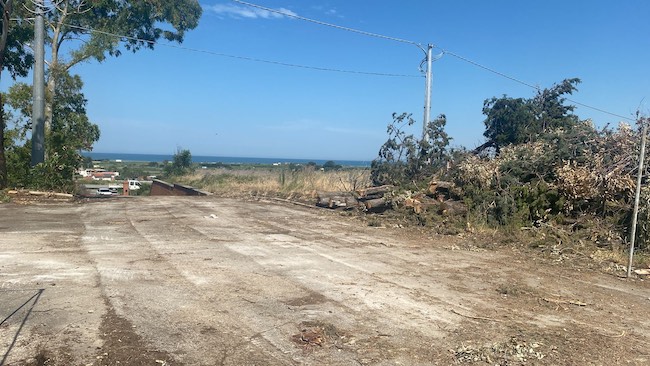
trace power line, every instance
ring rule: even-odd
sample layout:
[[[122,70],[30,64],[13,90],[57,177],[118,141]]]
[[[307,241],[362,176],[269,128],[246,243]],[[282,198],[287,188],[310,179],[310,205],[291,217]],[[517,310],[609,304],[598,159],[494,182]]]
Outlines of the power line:
[[[537,91],[543,90],[538,86],[536,86],[516,78],[483,65],[479,63],[466,58],[453,52],[442,49],[443,53],[448,54],[470,64],[510,80],[531,88]],[[606,114],[619,118],[624,119],[630,121],[634,121],[634,119],[611,112],[605,110],[600,108],[589,105],[567,98],[565,100],[580,106],[600,112]]]
[[[403,43],[412,44],[424,50],[420,44],[416,42],[384,35],[342,26],[313,19],[300,16],[296,14],[274,9],[251,3],[239,0],[231,0],[234,2],[251,7],[293,18],[313,23],[338,29],[352,32],[372,37],[380,38]],[[438,46],[433,47],[440,49],[443,53],[457,58],[465,62],[507,79],[531,88],[537,91],[543,90],[539,87],[514,77],[491,68],[469,59],[456,53],[442,48]],[[596,107],[570,99],[564,98],[568,101],[577,105],[619,118],[634,122],[634,119],[627,117]]]
[[[630,121],[635,121],[635,119],[627,117],[614,113],[595,107],[585,104],[568,98],[564,98],[568,101],[577,105],[597,111],[606,114],[623,119]]]
[[[216,56],[250,61],[290,67],[330,72],[387,77],[421,78],[421,75],[391,73],[371,72],[321,67],[296,64],[262,59],[244,56],[233,55],[206,50],[193,48],[167,43],[160,43],[156,41],[148,40],[130,36],[120,35],[108,32],[80,26],[63,23],[68,27],[99,34],[116,37],[116,38],[125,39],[156,45],[164,46],[177,49]]]
[[[538,91],[541,90],[539,87],[518,79],[510,76],[506,74],[495,70],[471,60],[464,57],[453,52],[445,50],[446,49],[441,49],[443,53],[457,58],[463,61],[485,70],[493,73],[500,76],[529,87]]]
[[[274,9],[251,3],[239,0],[231,0],[234,2],[251,7],[274,13],[288,17],[310,22],[321,25],[368,36],[372,37],[385,39],[398,42],[415,45],[421,48],[421,45],[413,41],[408,40],[365,31],[343,26],[338,25],[321,21],[300,16],[296,14]]]

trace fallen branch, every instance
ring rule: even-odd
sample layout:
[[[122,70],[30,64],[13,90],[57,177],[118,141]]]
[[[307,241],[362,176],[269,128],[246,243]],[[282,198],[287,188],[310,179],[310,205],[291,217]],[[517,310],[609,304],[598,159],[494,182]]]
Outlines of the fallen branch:
[[[472,319],[479,320],[493,321],[498,322],[502,322],[502,320],[491,318],[482,317],[478,316],[473,316],[460,313],[457,311],[453,309],[450,310],[450,311],[455,314],[460,316]]]
[[[548,298],[541,298],[545,301],[550,303],[559,304],[567,304],[584,307],[582,306],[587,306],[587,303],[582,302],[577,300],[564,300]]]
[[[312,205],[301,203],[303,202],[294,201],[286,199],[271,197],[272,198],[267,198],[268,200],[292,204],[295,205],[308,208],[315,208],[317,207]]]

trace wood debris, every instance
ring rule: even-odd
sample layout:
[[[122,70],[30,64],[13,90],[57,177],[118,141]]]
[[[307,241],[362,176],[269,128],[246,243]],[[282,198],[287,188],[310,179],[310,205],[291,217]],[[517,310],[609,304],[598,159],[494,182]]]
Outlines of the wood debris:
[[[561,305],[565,305],[563,304],[569,305],[573,305],[582,307],[587,306],[587,303],[582,302],[577,300],[566,300],[560,299],[546,298],[542,298],[542,300],[547,301],[545,302]]]

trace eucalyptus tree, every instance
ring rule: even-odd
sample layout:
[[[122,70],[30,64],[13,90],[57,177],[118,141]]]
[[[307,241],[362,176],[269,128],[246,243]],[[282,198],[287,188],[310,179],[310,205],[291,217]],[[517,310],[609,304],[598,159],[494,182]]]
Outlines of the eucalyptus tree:
[[[72,73],[73,67],[83,62],[94,61],[101,62],[112,56],[116,57],[125,52],[136,52],[143,49],[153,49],[159,40],[182,43],[186,32],[197,27],[202,11],[198,0],[50,0],[43,1],[26,0],[0,0],[4,10],[21,9],[21,14],[2,13],[5,19],[18,18],[18,20],[4,21],[2,26],[28,25],[30,19],[36,11],[35,7],[42,3],[46,26],[45,45],[49,48],[47,64],[46,117],[46,150],[48,158],[40,170],[46,170],[56,165],[64,168],[59,175],[67,181],[79,157],[79,149],[89,150],[99,137],[99,127],[88,120],[86,113],[86,100],[81,91],[82,82],[80,77]],[[18,83],[11,88],[10,104],[16,121],[20,124],[14,135],[17,140],[26,141],[30,115],[28,85]],[[5,67],[17,75],[24,75],[20,66],[33,63],[28,52],[21,63],[17,63],[13,53],[6,52],[5,57],[12,60],[11,67]],[[7,37],[7,44],[22,44],[17,50],[24,51],[28,42],[17,35],[12,38],[15,29]],[[21,146],[20,153],[16,154],[20,166],[25,155]],[[28,173],[42,181],[46,174],[39,177],[37,171]],[[0,169],[7,166],[0,155]],[[6,185],[7,173],[2,176]],[[33,31],[28,31],[29,37],[33,37]]]
[[[203,10],[197,0],[129,0],[60,0],[52,2],[46,13],[48,32],[47,38],[50,46],[50,59],[47,63],[49,69],[47,85],[48,93],[54,95],[56,90],[57,76],[69,73],[71,68],[82,62],[90,60],[103,61],[109,56],[118,56],[125,50],[133,52],[143,49],[152,49],[161,38],[169,41],[182,43],[186,32],[197,27]],[[52,124],[52,100],[47,106],[47,126]]]
[[[0,0],[0,6],[2,13],[0,19],[0,80],[5,69],[8,71],[10,76],[14,79],[19,76],[26,76],[31,66],[33,59],[30,53],[26,51],[25,45],[32,37],[31,26],[26,22],[12,19],[20,14],[23,10],[21,1],[7,0]],[[6,188],[7,182],[7,167],[5,149],[5,132],[6,126],[3,96],[0,92],[0,189]]]

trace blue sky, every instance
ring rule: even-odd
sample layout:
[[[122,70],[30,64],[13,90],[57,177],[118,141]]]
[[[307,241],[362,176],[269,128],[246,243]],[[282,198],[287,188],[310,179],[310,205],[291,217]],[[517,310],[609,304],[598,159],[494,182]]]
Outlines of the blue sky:
[[[418,67],[424,55],[416,46],[357,34],[269,13],[225,0],[201,0],[205,12],[197,29],[189,32],[182,46],[201,52],[158,45],[154,51],[147,50],[77,66],[73,71],[83,77],[90,118],[101,127],[102,137],[95,147],[96,152],[153,153],[171,154],[180,146],[197,155],[317,159],[373,159],[386,137],[386,128],[392,113],[410,112],[419,123],[410,131],[420,134],[424,99],[423,77],[384,77],[310,70],[218,56],[214,53],[318,67],[369,72],[420,75]],[[639,105],[646,114],[650,108],[650,2],[644,0],[444,1],[327,0],[319,1],[278,0],[253,0],[256,4],[335,24],[440,47],[531,84],[546,88],[566,78],[579,77],[583,81],[571,99],[631,118]],[[432,117],[445,112],[453,145],[471,148],[482,143],[483,123],[482,106],[485,99],[495,96],[532,97],[534,90],[447,54],[433,63]],[[599,126],[617,123],[622,119],[579,106],[575,112],[583,119],[590,118]]]

